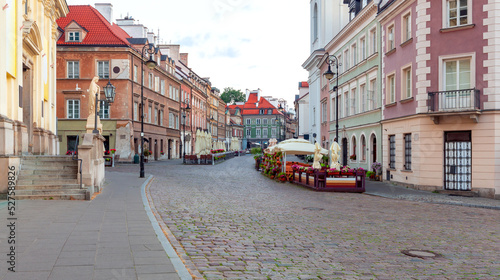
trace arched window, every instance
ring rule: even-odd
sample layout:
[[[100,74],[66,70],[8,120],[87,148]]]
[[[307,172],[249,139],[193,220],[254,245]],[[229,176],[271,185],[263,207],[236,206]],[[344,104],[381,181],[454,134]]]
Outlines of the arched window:
[[[362,135],[361,138],[361,159],[362,161],[366,161],[366,140],[365,135]]]
[[[315,41],[318,37],[318,12],[317,3],[315,3],[313,14],[313,41]]]
[[[356,137],[354,136],[353,136],[351,141],[352,153],[350,157],[351,160],[354,161],[357,159],[356,149],[357,149]]]

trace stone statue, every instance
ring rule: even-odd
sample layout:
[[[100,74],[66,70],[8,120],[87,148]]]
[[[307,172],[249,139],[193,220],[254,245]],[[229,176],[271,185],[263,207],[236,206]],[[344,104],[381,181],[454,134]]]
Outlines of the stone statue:
[[[99,78],[100,77],[96,76],[92,79],[88,92],[89,92],[89,105],[88,103],[89,111],[89,116],[94,116],[96,111],[95,104],[96,106],[96,93],[99,94],[100,92],[100,88],[97,84]],[[100,109],[98,105],[97,107],[97,111],[98,113]]]
[[[321,169],[320,160],[321,162],[322,156],[320,152],[321,152],[321,148],[319,144],[320,143],[316,143],[315,145],[314,160],[312,167],[315,169]]]
[[[334,168],[338,170],[340,170],[340,166],[339,159],[341,149],[338,143],[337,142],[333,142],[330,148],[331,152],[331,161],[330,168]]]

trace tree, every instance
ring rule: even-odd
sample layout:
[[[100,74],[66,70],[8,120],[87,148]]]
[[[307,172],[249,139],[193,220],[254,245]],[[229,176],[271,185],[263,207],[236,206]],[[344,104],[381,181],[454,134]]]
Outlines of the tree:
[[[224,90],[224,91],[220,96],[223,101],[227,104],[230,104],[231,101],[238,102],[244,102],[246,101],[246,97],[244,93],[240,90],[236,90],[230,87],[226,87]]]

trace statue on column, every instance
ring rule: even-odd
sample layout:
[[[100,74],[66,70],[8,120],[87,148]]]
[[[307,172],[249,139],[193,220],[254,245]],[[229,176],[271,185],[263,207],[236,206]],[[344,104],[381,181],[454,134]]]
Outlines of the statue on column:
[[[89,87],[88,91],[89,97],[88,102],[89,114],[87,120],[86,129],[87,133],[92,133],[96,126],[95,123],[96,122],[95,118],[96,110],[97,110],[98,113],[100,109],[98,105],[96,109],[96,94],[98,99],[99,97],[100,92],[100,88],[97,84],[99,77],[95,76],[92,80]],[[98,115],[97,118],[97,130],[98,130],[101,135],[102,133],[102,124],[100,123],[100,119]]]

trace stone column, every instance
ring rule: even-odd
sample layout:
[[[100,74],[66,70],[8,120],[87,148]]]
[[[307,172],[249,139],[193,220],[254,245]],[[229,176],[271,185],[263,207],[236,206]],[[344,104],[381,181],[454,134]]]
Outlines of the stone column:
[[[88,200],[92,196],[94,192],[100,192],[102,188],[105,179],[104,158],[103,159],[104,151],[104,144],[105,138],[99,134],[86,133],[81,135],[81,143],[78,147],[78,159],[82,161],[82,183],[87,189]]]

